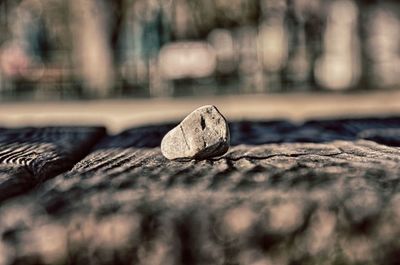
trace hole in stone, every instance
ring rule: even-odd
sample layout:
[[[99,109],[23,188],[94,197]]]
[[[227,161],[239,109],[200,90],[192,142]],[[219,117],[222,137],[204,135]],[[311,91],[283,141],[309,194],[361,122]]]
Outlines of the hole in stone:
[[[204,117],[202,115],[201,118],[201,126],[202,130],[204,130],[206,126]]]

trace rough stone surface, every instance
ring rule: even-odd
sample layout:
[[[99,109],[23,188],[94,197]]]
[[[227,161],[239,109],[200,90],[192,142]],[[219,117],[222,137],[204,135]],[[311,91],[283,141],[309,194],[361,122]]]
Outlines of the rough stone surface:
[[[169,159],[173,159],[188,160],[193,159],[200,160],[223,155],[229,148],[230,137],[228,124],[225,119],[215,106],[207,105],[197,109],[191,113],[178,125],[166,134],[161,143],[161,150],[164,156]]]
[[[399,264],[400,246],[400,138],[392,131],[400,126],[400,119],[369,119],[313,121],[298,125],[285,121],[255,122],[239,122],[230,124],[233,146],[225,156],[201,161],[194,160],[184,163],[167,159],[162,155],[159,145],[163,135],[177,124],[172,124],[135,128],[102,140],[93,151],[70,170],[44,183],[36,192],[0,204],[0,264],[170,264],[312,264],[387,264],[392,265]]]

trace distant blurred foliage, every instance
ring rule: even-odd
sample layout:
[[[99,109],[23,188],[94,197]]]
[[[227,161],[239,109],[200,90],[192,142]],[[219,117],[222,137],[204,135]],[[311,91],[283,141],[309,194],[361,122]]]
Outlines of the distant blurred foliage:
[[[53,0],[0,0],[0,91],[3,98],[23,96],[43,98],[68,98],[126,96],[166,96],[183,94],[267,92],[399,88],[400,82],[400,5],[397,1],[313,0],[121,0],[112,1],[100,0],[59,1]]]

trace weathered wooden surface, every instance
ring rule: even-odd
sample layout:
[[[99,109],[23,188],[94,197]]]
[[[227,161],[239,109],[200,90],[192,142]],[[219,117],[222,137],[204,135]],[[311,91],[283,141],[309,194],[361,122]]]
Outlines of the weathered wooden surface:
[[[96,146],[95,150],[67,172],[47,182],[34,194],[4,203],[0,208],[0,264],[263,264],[399,264],[400,246],[400,147],[400,119],[388,119],[317,121],[298,126],[285,121],[232,123],[231,128],[233,146],[225,157],[204,161],[180,162],[169,161],[162,156],[158,146],[162,137],[174,125],[152,126],[133,129],[105,139]]]
[[[86,154],[88,153],[90,149],[99,139],[105,135],[105,129],[93,127],[49,127],[45,128],[32,128],[0,129],[0,202],[9,198],[23,193],[31,189],[46,180],[55,176],[60,173],[69,169]]]

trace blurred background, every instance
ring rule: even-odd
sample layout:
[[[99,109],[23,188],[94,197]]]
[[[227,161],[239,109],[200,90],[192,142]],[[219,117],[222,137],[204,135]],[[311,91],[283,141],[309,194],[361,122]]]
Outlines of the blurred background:
[[[39,98],[59,99],[121,97],[157,97],[206,94],[231,94],[331,90],[340,91],[355,90],[398,89],[400,84],[400,5],[397,1],[309,0],[93,0],[68,1],[64,0],[0,0],[0,91],[2,100],[20,98],[30,99]]]
[[[270,99],[282,94],[295,93],[301,95],[282,101],[295,102],[305,95],[324,94],[344,94],[354,92],[361,96],[370,93],[384,93],[382,102],[390,105],[400,93],[400,3],[395,0],[167,0],[0,0],[0,101],[50,101],[90,99],[135,99],[212,97],[219,95],[257,95]],[[353,105],[358,96],[348,104]],[[368,97],[372,104],[375,97]],[[240,103],[242,96],[235,98]],[[400,110],[396,104],[394,111]],[[300,109],[309,103],[304,103]]]

